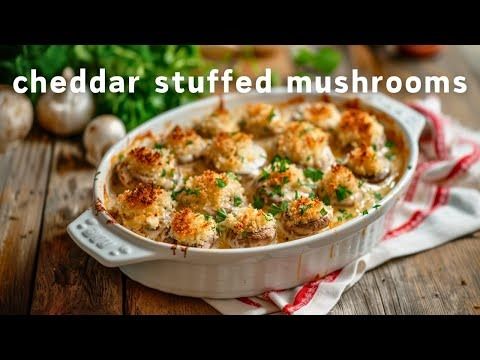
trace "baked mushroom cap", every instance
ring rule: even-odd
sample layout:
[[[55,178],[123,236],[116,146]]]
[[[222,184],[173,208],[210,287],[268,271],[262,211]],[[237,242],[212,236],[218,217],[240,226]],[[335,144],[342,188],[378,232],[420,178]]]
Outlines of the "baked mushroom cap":
[[[273,216],[261,210],[249,206],[237,209],[228,215],[224,221],[219,224],[221,231],[225,233],[227,240],[232,248],[240,248],[262,246],[270,244],[275,241],[276,231],[276,221]]]
[[[286,121],[282,116],[281,111],[272,104],[260,103],[253,104],[248,104],[246,107],[245,112],[240,122],[241,129],[258,137],[268,136],[280,133],[284,131],[286,123]]]
[[[222,99],[219,105],[213,112],[202,119],[196,124],[196,130],[203,136],[209,138],[214,136],[220,133],[231,133],[239,131],[239,126],[237,120],[233,118],[229,111],[225,107]]]
[[[160,235],[163,234],[168,227],[175,204],[171,197],[171,193],[152,184],[139,183],[135,188],[126,190],[117,197],[117,209],[121,223],[127,227],[140,234],[145,235],[153,239],[158,240]]]
[[[319,101],[321,102],[307,103],[299,105],[292,115],[294,120],[303,120],[307,121],[320,128],[324,130],[331,130],[337,127],[341,119],[341,115],[337,107],[333,104]]]
[[[344,206],[353,206],[361,199],[361,193],[359,190],[358,181],[350,170],[346,167],[342,165],[336,164],[326,173],[317,188],[318,195],[324,202]]]
[[[264,203],[277,203],[283,201],[289,201],[302,196],[308,197],[315,192],[315,183],[309,178],[305,177],[305,172],[309,170],[302,169],[291,163],[289,159],[276,157],[269,166],[265,167],[257,178],[255,183],[256,187],[256,196],[261,197]]]
[[[379,151],[375,151],[372,146],[361,145],[348,153],[346,165],[358,176],[361,177],[370,182],[375,183],[383,181],[391,172],[391,162]]]
[[[176,243],[187,246],[205,248],[211,248],[218,237],[216,229],[216,222],[212,217],[196,212],[189,208],[184,208],[175,212],[171,223],[170,236]]]
[[[317,232],[328,226],[333,216],[333,210],[331,206],[327,206],[320,200],[316,198],[312,199],[304,197],[291,201],[282,216],[282,221],[284,229],[289,232],[299,236],[306,236]]]
[[[140,147],[136,147],[127,152],[125,156],[116,166],[117,175],[121,183],[128,188],[134,186],[139,182],[150,183],[157,185],[168,190],[174,189],[181,181],[181,177],[176,165],[176,161],[171,151],[165,148],[155,149],[156,148]]]
[[[202,156],[207,146],[206,141],[191,128],[185,129],[177,125],[172,130],[166,137],[164,143],[174,154],[179,162],[184,163],[190,162]]]
[[[195,211],[215,215],[219,209],[228,213],[235,207],[241,206],[246,203],[244,193],[244,189],[241,184],[233,173],[217,173],[211,170],[207,170],[199,175],[190,177],[185,183],[184,187],[179,190],[175,193],[175,197],[181,207],[189,207]]]
[[[335,159],[329,145],[329,134],[317,127],[306,121],[296,121],[288,124],[284,133],[281,134],[278,139],[278,151],[279,155],[290,158],[294,162],[306,167],[313,167],[318,168],[325,172],[335,161]]]
[[[221,133],[214,137],[206,153],[207,157],[218,171],[229,171],[244,175],[255,175],[259,173],[261,167],[265,164],[267,156],[266,151],[260,146],[254,143],[251,135],[240,132],[231,134]]]
[[[374,115],[369,114],[368,112],[356,109],[350,109],[343,112],[340,122],[337,129],[337,137],[340,144],[343,148],[354,147],[361,145],[381,147],[385,141],[384,128],[376,119]]]

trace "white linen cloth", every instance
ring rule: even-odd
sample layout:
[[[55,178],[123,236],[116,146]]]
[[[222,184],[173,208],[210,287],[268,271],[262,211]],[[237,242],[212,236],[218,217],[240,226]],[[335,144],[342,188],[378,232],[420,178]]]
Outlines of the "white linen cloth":
[[[312,281],[298,287],[281,291],[271,291],[254,297],[222,300],[203,299],[223,314],[243,314],[247,315],[276,313],[295,314],[327,314],[336,304],[344,291],[352,286],[362,277],[365,272],[395,258],[424,251],[480,229],[480,133],[461,127],[455,120],[441,113],[441,105],[438,98],[432,96],[409,105],[427,117],[427,124],[420,140],[420,156],[415,175],[403,201],[399,202],[395,209],[390,229],[380,243],[367,254],[359,258],[343,268],[320,279]]]

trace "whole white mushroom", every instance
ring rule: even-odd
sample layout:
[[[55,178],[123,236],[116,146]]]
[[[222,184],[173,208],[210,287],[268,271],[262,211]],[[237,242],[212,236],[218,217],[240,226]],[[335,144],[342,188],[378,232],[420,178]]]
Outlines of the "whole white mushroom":
[[[66,68],[63,72],[63,76],[66,80],[67,85],[65,91],[61,93],[55,93],[50,90],[46,93],[40,96],[36,106],[37,116],[40,125],[45,129],[57,135],[65,136],[69,136],[81,133],[91,119],[94,114],[95,108],[93,96],[88,90],[83,93],[75,93],[70,90],[69,82],[75,74],[71,68]]]
[[[100,115],[92,120],[87,126],[83,135],[83,141],[86,151],[86,158],[88,162],[95,166],[98,166],[103,156],[109,148],[126,135],[126,130],[122,121],[114,115]]]
[[[11,87],[4,85],[0,85],[0,153],[7,152],[5,151],[19,143],[19,141],[26,137],[32,126],[33,120],[33,107],[31,102],[27,96],[15,92]]]

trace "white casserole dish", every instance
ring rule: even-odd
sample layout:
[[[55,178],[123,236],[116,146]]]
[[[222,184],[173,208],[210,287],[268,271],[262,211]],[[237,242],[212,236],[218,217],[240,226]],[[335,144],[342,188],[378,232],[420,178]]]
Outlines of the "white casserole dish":
[[[381,94],[356,95],[362,105],[383,112],[392,118],[403,133],[407,149],[406,162],[408,166],[394,188],[379,202],[381,206],[367,215],[355,218],[335,228],[304,238],[284,243],[252,248],[228,249],[212,249],[190,248],[153,241],[138,235],[113,221],[103,209],[104,193],[110,172],[112,156],[125,148],[132,138],[147,131],[161,132],[168,122],[188,125],[191,121],[209,113],[218,105],[218,96],[204,99],[161,114],[130,133],[107,152],[100,165],[94,183],[94,206],[82,214],[68,226],[67,230],[76,244],[106,267],[118,267],[129,277],[149,287],[167,292],[186,296],[216,298],[231,298],[256,295],[269,290],[290,288],[338,269],[365,253],[381,240],[385,231],[385,220],[395,204],[405,192],[413,176],[418,156],[418,139],[425,123],[424,117],[401,103]],[[269,94],[233,94],[224,97],[226,106],[233,107],[254,101],[279,102],[295,97],[283,88],[276,88]],[[331,95],[332,100],[346,99],[350,97]],[[305,95],[305,99],[314,98],[318,99],[318,95]]]

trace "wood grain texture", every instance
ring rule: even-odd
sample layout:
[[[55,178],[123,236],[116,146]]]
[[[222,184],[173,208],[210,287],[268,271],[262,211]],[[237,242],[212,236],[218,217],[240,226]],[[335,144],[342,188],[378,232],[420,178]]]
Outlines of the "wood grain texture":
[[[148,288],[127,278],[126,281],[126,296],[125,313],[133,315],[150,315],[154,314],[163,315],[208,315],[219,314],[215,309],[200,299],[184,297],[165,293]]]
[[[47,137],[34,130],[30,136],[16,148],[0,156],[0,314],[27,314],[29,310],[32,278],[47,185],[52,149],[52,144]]]
[[[77,142],[73,142],[65,140],[56,140],[43,222],[43,229],[39,246],[39,253],[37,270],[31,310],[32,314],[122,314],[122,280],[120,272],[116,269],[107,269],[75,245],[66,232],[66,225],[92,204],[92,186],[95,170],[83,161],[84,157],[81,145]]]

